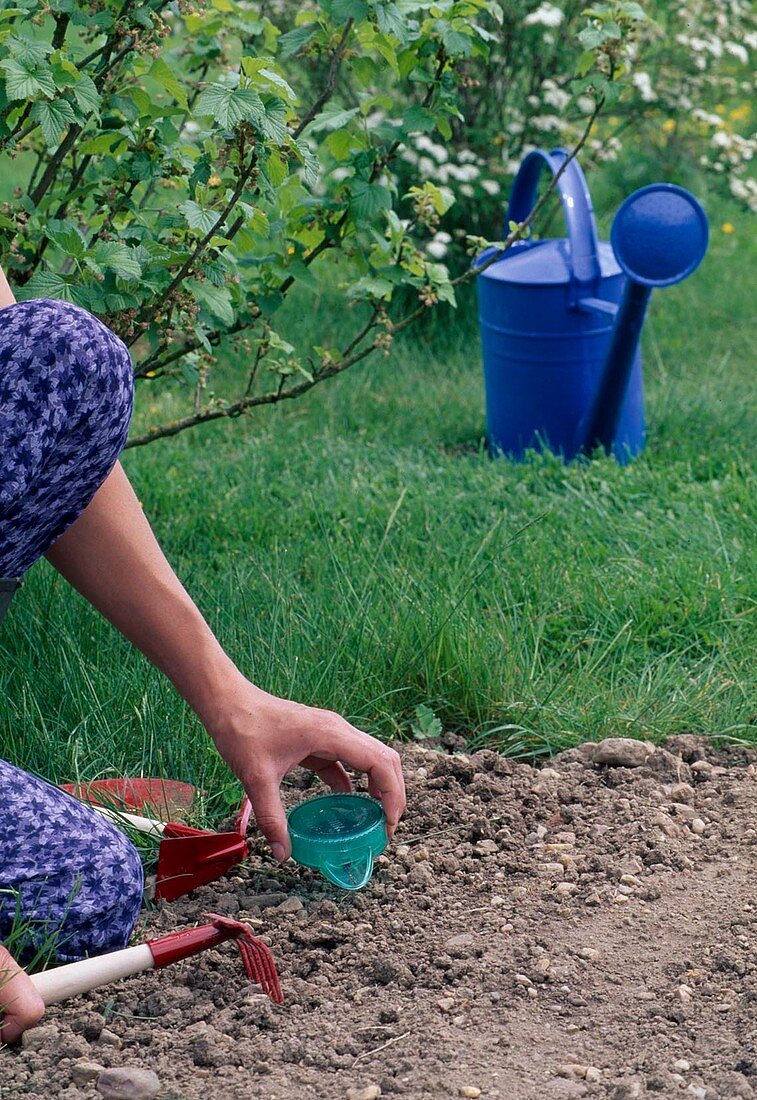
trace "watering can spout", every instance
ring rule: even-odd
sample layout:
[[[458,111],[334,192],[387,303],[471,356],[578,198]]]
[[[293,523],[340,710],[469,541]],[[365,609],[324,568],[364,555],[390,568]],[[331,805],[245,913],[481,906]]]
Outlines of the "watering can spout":
[[[625,200],[614,219],[611,232],[611,242],[616,258],[628,279],[617,313],[611,339],[595,396],[589,412],[579,429],[579,449],[587,454],[599,446],[608,452],[612,449],[652,289],[676,284],[689,276],[697,267],[705,255],[708,241],[708,222],[702,207],[688,191],[675,185],[657,184],[639,189]],[[583,309],[596,310],[603,304],[595,299],[584,299],[579,305]]]

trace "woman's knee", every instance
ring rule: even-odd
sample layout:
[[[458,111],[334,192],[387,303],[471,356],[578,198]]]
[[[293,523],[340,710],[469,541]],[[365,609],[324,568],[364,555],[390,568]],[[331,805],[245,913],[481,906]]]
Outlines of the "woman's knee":
[[[33,400],[49,405],[47,420],[57,421],[60,428],[74,427],[83,421],[89,426],[99,422],[122,445],[127,433],[133,405],[133,370],[128,350],[121,340],[94,315],[76,304],[54,299],[37,299],[21,302],[0,311],[0,364],[11,388],[8,403],[12,414],[12,396],[21,380],[21,389],[33,393]]]
[[[127,945],[135,927],[142,907],[144,884],[142,864],[136,847],[120,830],[107,825],[107,833],[98,828],[98,835],[90,846],[79,844],[67,882],[67,897],[59,896],[57,904],[60,918],[56,952],[61,959],[68,960],[119,949]]]
[[[142,905],[143,873],[138,851],[126,835],[94,810],[40,779],[0,760],[0,787],[4,795],[0,807],[0,940],[11,935],[24,957],[41,951],[68,960],[116,949],[128,944]]]

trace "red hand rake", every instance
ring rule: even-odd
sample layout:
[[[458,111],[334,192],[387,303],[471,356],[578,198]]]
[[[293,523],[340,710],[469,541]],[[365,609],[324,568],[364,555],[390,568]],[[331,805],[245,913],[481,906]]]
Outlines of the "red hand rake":
[[[241,922],[213,914],[205,914],[213,923],[169,934],[139,945],[84,960],[32,975],[31,980],[47,1006],[100,987],[114,981],[152,969],[159,969],[230,940],[237,943],[248,979],[260,985],[264,993],[277,1004],[283,1003],[283,993],[273,957],[267,945],[252,934],[248,926]]]
[[[252,809],[249,799],[245,795],[236,819],[234,831],[221,833],[194,828],[179,821],[171,821],[170,817],[191,807],[196,790],[189,784],[157,779],[110,779],[81,784],[65,784],[62,789],[86,802],[117,825],[126,825],[160,838],[155,897],[171,901],[216,880],[249,857],[249,846],[246,835]],[[134,809],[150,811],[170,820],[160,820],[131,813]]]

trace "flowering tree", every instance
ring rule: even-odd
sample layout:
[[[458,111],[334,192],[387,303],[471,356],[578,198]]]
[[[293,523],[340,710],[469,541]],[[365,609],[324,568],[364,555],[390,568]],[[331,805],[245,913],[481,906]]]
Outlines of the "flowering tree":
[[[444,183],[433,181],[419,158],[406,180],[396,170],[402,150],[457,146],[478,77],[485,79],[491,50],[508,32],[510,18],[494,0],[320,0],[293,12],[286,6],[262,9],[242,0],[217,0],[197,6],[189,0],[20,0],[0,11],[0,151],[14,163],[15,197],[0,208],[0,229],[8,249],[10,275],[22,297],[49,296],[75,301],[103,317],[133,350],[137,378],[149,384],[171,377],[187,386],[187,415],[155,427],[133,445],[299,395],[390,343],[392,335],[439,301],[454,303],[454,282],[429,241],[470,173],[463,155]],[[577,84],[568,102],[579,144],[627,71],[631,34],[644,17],[637,3],[615,0],[595,6],[582,21]],[[312,293],[338,256],[346,301],[355,305],[354,332],[341,348],[317,344],[296,350],[276,321],[281,305],[294,287]],[[249,366],[241,393],[223,400],[213,393],[221,352],[235,351]],[[535,59],[554,15],[544,3],[521,19]],[[393,304],[400,290],[415,303],[404,317]],[[525,80],[522,63],[512,60],[512,75]],[[514,226],[510,241],[527,229]]]
[[[747,0],[647,0],[642,4],[626,5],[625,12],[637,20],[632,38],[620,24],[613,29],[629,72],[622,99],[616,96],[623,84],[617,82],[605,100],[607,108],[588,138],[583,153],[584,162],[599,164],[644,151],[650,161],[676,167],[704,169],[722,180],[731,196],[757,210],[757,183],[750,172],[756,143],[749,126],[754,93],[754,70],[749,55],[757,43],[757,9]],[[592,20],[587,28],[585,0],[514,0],[506,6],[501,26],[485,57],[465,67],[469,79],[461,84],[462,121],[454,121],[455,142],[441,143],[423,135],[401,151],[398,171],[403,181],[419,169],[426,179],[455,187],[458,202],[430,247],[437,259],[446,255],[452,239],[473,231],[483,232],[498,217],[506,188],[525,152],[536,146],[575,145],[595,100],[590,87],[583,90],[574,78],[587,65],[593,68],[598,29]],[[599,5],[594,10],[604,15],[609,5]]]

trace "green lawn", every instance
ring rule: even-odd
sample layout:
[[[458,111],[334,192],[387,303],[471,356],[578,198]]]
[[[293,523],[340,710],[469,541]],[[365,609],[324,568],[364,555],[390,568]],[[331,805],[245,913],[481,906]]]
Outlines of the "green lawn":
[[[548,456],[521,466],[487,458],[482,445],[484,417],[474,297],[398,342],[390,358],[364,364],[304,399],[246,420],[215,424],[125,455],[125,465],[171,560],[234,658],[262,687],[341,711],[372,733],[409,736],[415,705],[428,704],[449,728],[513,754],[552,752],[577,742],[618,734],[659,739],[678,731],[702,731],[754,742],[755,699],[753,606],[755,590],[753,338],[749,325],[753,265],[747,219],[732,208],[714,213],[711,253],[700,271],[682,286],[656,294],[644,337],[649,439],[647,454],[623,470],[610,459],[567,468]],[[159,675],[43,563],[31,573],[0,634],[0,755],[55,779],[123,772],[159,773],[199,781],[227,801],[234,789],[199,725]],[[314,309],[336,339],[345,313],[334,293],[300,299],[289,323],[307,338]],[[139,424],[149,422],[153,394],[141,389]]]

